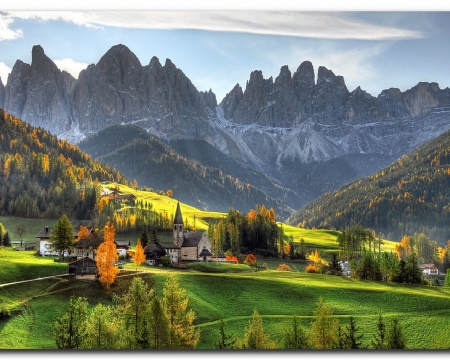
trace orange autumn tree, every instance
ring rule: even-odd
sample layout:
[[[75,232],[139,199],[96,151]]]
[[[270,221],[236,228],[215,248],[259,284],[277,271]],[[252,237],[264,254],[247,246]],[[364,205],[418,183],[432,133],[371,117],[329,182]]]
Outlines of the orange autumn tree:
[[[254,254],[248,254],[245,259],[244,262],[246,264],[250,266],[256,266],[257,264],[257,260]]]
[[[89,232],[88,228],[84,226],[80,226],[77,239],[79,240],[83,239],[87,239],[89,236]]]
[[[140,239],[138,239],[137,242],[136,249],[135,247],[135,252],[133,260],[136,266],[136,272],[137,270],[141,263],[145,261],[145,257],[144,250],[141,244]]]
[[[118,256],[116,252],[116,245],[114,241],[114,238],[116,230],[113,224],[108,221],[104,228],[104,232],[103,236],[104,240],[100,245],[96,252],[97,258],[97,269],[99,276],[99,280],[109,291],[110,285],[114,282],[116,275],[121,271],[114,265],[118,260]]]

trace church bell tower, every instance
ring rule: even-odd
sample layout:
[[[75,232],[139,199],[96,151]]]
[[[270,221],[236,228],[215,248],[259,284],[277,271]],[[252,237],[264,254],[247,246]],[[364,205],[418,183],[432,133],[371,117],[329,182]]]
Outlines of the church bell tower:
[[[175,216],[173,224],[173,236],[174,244],[180,246],[182,245],[183,241],[183,221],[179,202],[178,202]]]

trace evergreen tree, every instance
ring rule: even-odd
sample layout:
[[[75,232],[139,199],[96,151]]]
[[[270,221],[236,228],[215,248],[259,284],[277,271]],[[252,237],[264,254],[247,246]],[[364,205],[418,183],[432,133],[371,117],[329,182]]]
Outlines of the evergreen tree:
[[[88,307],[87,299],[79,297],[78,298],[70,297],[69,308],[65,314],[60,318],[58,318],[54,326],[54,333],[56,344],[59,349],[77,349],[81,347],[86,334],[86,322],[88,314],[87,305]]]
[[[361,340],[363,336],[363,334],[359,335],[357,335],[359,328],[357,327],[353,317],[351,315],[350,317],[350,321],[349,326],[346,327],[346,331],[344,334],[344,345],[346,349],[358,349],[363,348]]]
[[[11,246],[11,242],[9,234],[9,232],[6,232],[3,237],[3,246],[9,247]]]
[[[148,320],[149,312],[149,308],[154,292],[141,278],[135,277],[132,281],[129,289],[125,294],[120,297],[115,297],[116,302],[123,319],[125,327],[125,336],[127,339],[127,348],[150,348],[150,336]]]
[[[220,339],[218,343],[216,343],[216,349],[230,349],[234,348],[237,339],[233,336],[225,333],[224,326],[225,326],[225,322],[223,316],[221,316],[219,320],[219,325]]]
[[[183,348],[194,349],[199,341],[200,335],[200,331],[195,329],[193,322],[195,318],[195,313],[192,309],[188,310],[187,309],[189,299],[186,295],[186,289],[180,288],[178,279],[174,275],[170,275],[163,288],[163,301],[162,299],[163,308],[168,318],[170,331],[169,342],[169,348],[174,349],[181,349]]]
[[[121,342],[122,336],[121,330],[122,320],[115,311],[114,307],[110,306],[106,306],[100,303],[91,311],[87,319],[85,336],[83,340],[83,348],[88,349],[120,349],[122,346]]]
[[[386,341],[386,327],[383,320],[382,315],[380,312],[377,324],[377,332],[375,333],[371,342],[373,349],[385,349],[387,348]]]
[[[284,349],[308,349],[309,347],[307,337],[305,333],[299,323],[298,318],[295,314],[292,319],[291,326],[287,330],[285,334],[284,341]]]
[[[318,349],[331,349],[334,345],[337,339],[336,335],[339,325],[339,320],[332,317],[333,313],[332,309],[324,303],[322,297],[320,297],[317,306],[316,310],[314,312],[314,320],[311,325],[311,331],[309,335],[309,342],[312,347]]]
[[[64,251],[72,249],[74,241],[74,232],[73,227],[68,217],[64,213],[59,220],[55,224],[50,236],[51,246],[52,250],[58,251],[60,258],[64,259]]]
[[[405,340],[401,326],[397,317],[394,317],[391,322],[391,326],[389,328],[387,332],[386,341],[386,348],[389,349],[404,349],[406,348],[406,344]]]
[[[445,279],[444,284],[445,287],[450,287],[450,268],[448,269],[447,270]]]
[[[140,239],[141,245],[144,249],[145,247],[148,243],[149,239],[146,228],[144,226],[144,229],[141,234]]]
[[[269,339],[269,335],[265,333],[263,326],[262,319],[259,314],[255,308],[252,319],[249,323],[245,331],[243,340],[242,349],[271,349],[275,348],[274,342]]]
[[[417,257],[415,253],[412,253],[407,259],[405,263],[405,273],[406,277],[405,281],[408,283],[416,284],[420,284],[422,281],[422,276],[423,274],[418,264]]]
[[[169,324],[166,313],[164,311],[161,302],[158,297],[154,297],[151,302],[150,309],[150,315],[149,319],[150,323],[151,348],[156,349],[165,349],[169,347],[169,335],[170,331]]]

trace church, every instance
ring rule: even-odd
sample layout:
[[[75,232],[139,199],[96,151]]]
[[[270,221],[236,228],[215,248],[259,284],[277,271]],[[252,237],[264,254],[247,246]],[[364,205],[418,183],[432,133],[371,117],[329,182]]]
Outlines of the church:
[[[176,254],[178,258],[176,260],[174,254],[171,256],[172,262],[189,261],[210,261],[212,256],[211,251],[211,244],[206,231],[192,231],[186,232],[184,229],[184,225],[179,202],[178,202],[175,216],[173,224],[173,242],[179,249]]]

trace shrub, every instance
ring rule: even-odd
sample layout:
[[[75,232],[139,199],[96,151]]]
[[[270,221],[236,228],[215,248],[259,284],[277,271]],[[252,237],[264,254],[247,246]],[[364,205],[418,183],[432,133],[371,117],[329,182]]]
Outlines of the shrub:
[[[279,265],[276,270],[279,271],[292,271],[292,269],[289,265],[282,263],[284,264],[279,264]]]
[[[256,266],[257,264],[257,260],[254,254],[248,254],[245,259],[244,262],[246,264],[250,266]]]
[[[8,309],[4,306],[1,306],[0,309],[0,320],[5,319],[9,317],[10,317],[10,313]]]
[[[269,268],[267,264],[266,263],[262,263],[264,264],[258,266],[259,269],[264,270],[268,270]]]
[[[305,271],[308,273],[320,273],[320,269],[315,265],[314,264],[310,264],[306,266]]]

